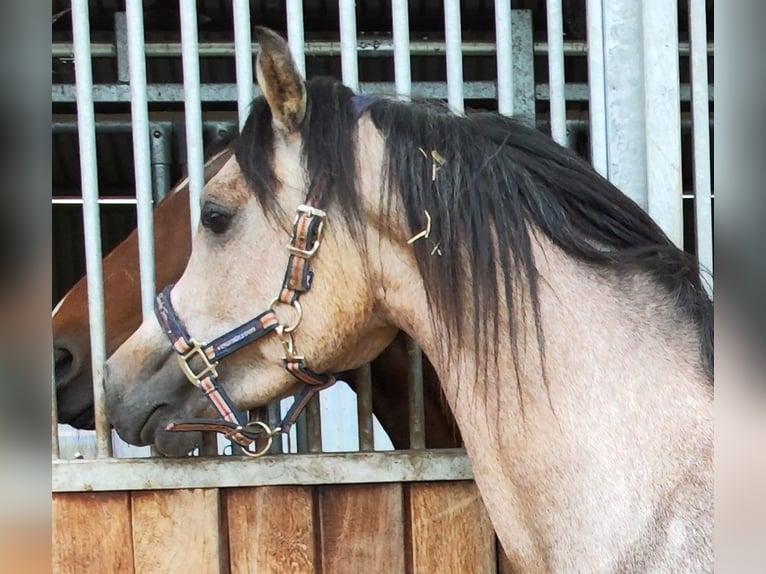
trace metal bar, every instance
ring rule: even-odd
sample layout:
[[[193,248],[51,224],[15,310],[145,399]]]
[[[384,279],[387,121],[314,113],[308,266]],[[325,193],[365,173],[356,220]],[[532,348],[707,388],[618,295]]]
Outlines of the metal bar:
[[[147,89],[148,102],[184,102],[184,87],[179,84],[150,84]],[[100,84],[93,87],[93,99],[97,102],[130,102],[130,87],[119,84]],[[237,100],[237,89],[235,84],[203,84],[201,88],[201,97],[203,102],[230,102]],[[495,81],[469,81],[463,83],[464,99],[494,99],[497,95],[497,87]],[[447,88],[444,82],[411,82],[411,92],[413,97],[422,98],[447,99]],[[565,92],[567,101],[587,102],[593,95],[593,89],[586,84],[571,83],[566,85]],[[76,101],[75,86],[70,84],[58,84],[52,86],[52,103],[72,103]],[[393,82],[360,82],[360,92],[379,94],[383,93],[396,94],[397,90]],[[535,99],[540,100],[549,100],[549,86],[546,82],[535,85]],[[526,90],[519,84],[523,84],[517,74],[514,79],[515,103],[515,113],[519,113],[520,94]],[[690,86],[684,83],[681,87],[681,101],[690,101]],[[521,58],[514,58],[514,67],[518,70],[519,66],[526,67]],[[714,87],[710,84],[708,92],[711,103],[714,98]],[[515,30],[522,18],[517,16],[513,21]],[[535,102],[526,102],[528,107]],[[532,82],[532,77],[528,76],[528,81]]]
[[[512,44],[515,54],[513,61],[513,82],[514,100],[513,104],[514,116],[521,119],[530,126],[535,126],[536,112],[533,43],[532,10],[515,10],[512,22]]]
[[[276,401],[268,405],[266,409],[267,423],[272,429],[278,426],[281,420],[280,402]],[[274,440],[269,452],[272,454],[279,454],[283,452],[282,447],[282,440]]]
[[[510,0],[495,0],[495,22],[497,71],[498,109],[499,113],[511,116],[514,111],[513,60],[512,47],[512,28]]]
[[[301,42],[300,47],[290,42],[291,53],[297,62],[299,54],[302,62],[306,56],[338,56],[340,52],[340,43],[334,40],[308,40],[303,44],[302,0],[289,0],[287,4],[288,26],[288,37],[292,36],[293,26],[299,26]],[[395,40],[384,37],[377,37],[374,41],[364,38],[357,38],[357,52],[360,57],[390,57],[395,50]],[[179,57],[182,52],[181,42],[150,42],[145,46],[146,56],[150,58],[160,58]],[[199,42],[199,56],[204,58],[211,57],[234,57],[236,50],[234,42]],[[467,56],[494,56],[496,52],[496,38],[489,38],[485,40],[464,40],[461,51]],[[443,55],[446,50],[445,41],[436,39],[426,40],[415,40],[410,42],[410,50],[412,55],[432,56]],[[117,51],[114,43],[97,42],[92,44],[92,57],[97,58],[116,57]],[[589,52],[587,43],[580,41],[565,41],[564,46],[564,55],[579,57],[584,56]],[[72,43],[57,42],[52,44],[52,58],[72,59]],[[550,48],[547,42],[539,41],[534,43],[534,55],[547,55]],[[690,52],[689,43],[679,42],[679,56],[688,56]],[[714,52],[714,43],[706,44],[707,53],[712,56]],[[293,10],[300,11],[298,16],[292,18]],[[257,50],[257,45],[253,44],[252,51]]]
[[[242,486],[385,483],[419,481],[469,480],[473,477],[469,460],[463,449],[440,449],[431,451],[402,451],[351,453],[331,453],[296,455],[269,455],[256,459],[229,456],[206,459],[189,457],[154,459],[142,458],[99,460],[55,460],[52,465],[52,492],[145,490],[191,488],[222,488]]]
[[[588,46],[588,74],[589,96],[591,163],[596,171],[606,178],[608,174],[606,115],[606,90],[603,18],[603,9],[602,0],[587,0],[586,10]]]
[[[360,451],[374,451],[373,420],[372,384],[371,373],[371,367],[369,363],[355,370],[356,380],[357,410],[359,445]]]
[[[548,55],[548,67],[550,102],[551,128],[551,134],[554,140],[562,145],[567,145],[565,81],[563,39],[563,16],[561,0],[547,0],[547,29],[549,50]]]
[[[392,0],[393,53],[394,60],[395,92],[399,97],[410,98],[412,93],[409,22],[409,15],[408,0]]]
[[[202,131],[201,101],[196,4],[196,0],[180,0],[182,49],[184,88],[184,95],[186,128],[187,166],[189,177],[189,192],[192,238],[196,231],[199,219],[200,209],[199,203],[204,184],[204,155]]]
[[[234,31],[235,39],[235,54],[239,127],[241,131],[247,119],[253,98],[253,63],[251,33],[250,6],[249,0],[233,0]]]
[[[170,134],[172,129],[155,123],[151,127],[151,136],[150,151],[152,172],[153,188],[153,195],[155,202],[159,202],[163,200],[171,190],[172,182],[171,177],[171,163],[172,165]]]
[[[355,92],[359,92],[359,85],[357,51],[356,10],[356,4],[355,0],[339,0],[340,38],[342,77],[343,83]]]
[[[606,84],[605,96],[606,106],[606,121],[607,171],[609,180],[644,209],[648,209],[647,182],[647,161],[644,143],[646,139],[644,91],[642,17],[641,3],[631,0],[608,0],[603,3],[604,61]]]
[[[117,66],[117,78],[119,82],[127,83],[129,80],[129,65],[127,20],[125,12],[114,12],[115,43]]]
[[[711,198],[710,136],[709,106],[707,93],[708,89],[708,68],[707,53],[705,49],[707,32],[705,0],[689,0],[689,21],[691,52],[690,56],[692,129],[695,201],[697,256],[703,272],[709,275],[706,282],[712,286],[713,276],[712,207]]]
[[[51,407],[51,435],[52,457],[54,460],[60,458],[60,454],[58,430],[57,394],[56,390],[55,367],[55,356],[52,350],[51,357],[51,378],[52,384]]]
[[[209,432],[202,432],[202,440],[200,448],[200,456],[216,456],[218,453],[218,437],[215,433]]]
[[[308,452],[313,453],[318,453],[322,451],[321,413],[321,409],[318,395],[314,395],[309,401],[305,409],[306,413],[307,441]]]
[[[100,205],[136,205],[138,201],[134,198],[112,197],[101,197],[96,201]],[[51,201],[52,205],[82,205],[86,202],[80,197],[54,197]]]
[[[303,0],[287,0],[286,9],[288,42],[291,54],[301,74],[305,77],[305,59],[306,55],[305,51],[303,13]]]
[[[74,46],[77,99],[77,111],[81,180],[83,199],[83,218],[88,297],[95,426],[97,437],[97,456],[102,459],[112,455],[110,426],[106,418],[104,388],[104,365],[106,358],[103,279],[100,222],[98,199],[98,186],[94,107],[92,97],[93,84],[90,51],[88,0],[72,0],[72,22]]]
[[[420,348],[413,340],[407,337],[408,365],[408,376],[407,380],[408,398],[409,436],[411,449],[425,449],[425,427],[422,352]]]
[[[153,309],[155,293],[155,274],[152,175],[150,152],[150,132],[147,95],[146,61],[143,48],[144,42],[143,6],[141,2],[126,2],[126,27],[131,95],[131,113],[134,167],[135,171],[135,194],[137,202],[137,219],[141,297],[143,320],[153,317]]]
[[[448,104],[454,111],[462,113],[464,109],[462,50],[460,0],[445,0],[444,6],[447,79]]]
[[[646,173],[646,204],[648,213],[678,247],[683,248],[683,222],[681,154],[680,80],[679,76],[677,3],[664,0],[644,0],[643,5],[644,110]]]

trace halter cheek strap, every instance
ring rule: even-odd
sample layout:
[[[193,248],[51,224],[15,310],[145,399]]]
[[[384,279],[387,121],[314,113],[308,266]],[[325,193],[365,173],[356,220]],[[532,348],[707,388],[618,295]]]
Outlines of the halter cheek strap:
[[[165,429],[171,431],[210,431],[222,433],[243,447],[246,454],[257,457],[267,452],[276,433],[287,433],[309,401],[317,392],[337,382],[335,376],[317,373],[309,369],[304,358],[296,350],[293,333],[301,321],[302,311],[299,301],[301,295],[310,290],[313,277],[311,262],[321,243],[326,212],[307,205],[300,205],[297,211],[291,240],[286,247],[290,255],[280,294],[272,302],[269,308],[254,318],[208,343],[198,341],[191,336],[173,307],[170,295],[173,285],[166,287],[155,299],[155,314],[177,356],[180,368],[191,383],[202,390],[220,415],[220,419],[192,419],[181,422],[172,422]],[[261,421],[248,422],[246,414],[239,411],[218,381],[218,365],[220,360],[249,344],[259,340],[273,332],[279,337],[285,352],[282,358],[286,370],[305,386],[296,396],[294,403],[279,425],[273,429]],[[295,320],[289,325],[281,324],[274,310],[279,304],[292,306],[295,312]],[[267,445],[254,452],[249,448],[256,440],[267,437]]]

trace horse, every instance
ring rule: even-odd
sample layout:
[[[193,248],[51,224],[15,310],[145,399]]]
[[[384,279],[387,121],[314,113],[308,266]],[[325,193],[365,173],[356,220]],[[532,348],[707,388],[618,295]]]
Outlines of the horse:
[[[58,418],[60,422],[81,429],[94,429],[93,389],[91,375],[90,341],[86,279],[82,277],[64,296],[54,308],[52,319]],[[103,259],[105,310],[106,352],[110,356],[142,322],[137,230],[135,230]],[[401,333],[371,365],[373,410],[397,449],[410,447],[407,413],[407,340]],[[156,283],[161,286],[177,281],[185,268],[191,248],[188,177],[176,184],[154,210],[155,255]],[[423,362],[424,418],[428,432],[425,437],[425,446],[431,448],[447,448],[460,446],[460,438],[451,415],[440,395],[439,384],[432,366],[425,358]],[[205,181],[209,181],[229,159],[234,150],[225,144],[222,149],[213,150],[205,164]],[[342,375],[352,388],[356,388],[356,377],[354,371]]]
[[[225,166],[206,185],[201,198],[201,220],[184,273],[155,301],[155,317],[147,319],[107,361],[106,405],[109,419],[122,439],[179,457],[196,447],[201,429],[215,428],[246,444],[256,434],[282,430],[238,426],[235,410],[255,408],[310,386],[332,384],[332,373],[353,369],[379,355],[402,330],[414,339],[432,362],[463,439],[477,486],[511,566],[524,572],[710,572],[713,564],[713,451],[712,306],[693,258],[676,247],[645,212],[575,155],[535,129],[493,112],[458,114],[433,103],[356,95],[334,78],[302,78],[281,36],[258,26],[254,32],[260,48],[255,67],[261,92]]]

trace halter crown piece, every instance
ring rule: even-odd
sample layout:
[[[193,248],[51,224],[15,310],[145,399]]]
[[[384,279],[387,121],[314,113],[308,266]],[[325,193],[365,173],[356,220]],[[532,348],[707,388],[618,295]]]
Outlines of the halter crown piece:
[[[222,433],[242,447],[245,454],[257,458],[269,450],[275,435],[288,432],[310,399],[318,392],[336,382],[335,376],[316,373],[308,368],[304,358],[296,352],[293,334],[302,319],[302,309],[299,302],[299,297],[310,289],[313,276],[311,262],[321,243],[326,212],[309,205],[300,205],[297,210],[292,237],[287,247],[290,256],[280,292],[265,311],[209,343],[198,341],[191,337],[172,305],[170,295],[173,285],[167,286],[155,299],[155,314],[176,353],[180,368],[191,383],[203,391],[221,416],[220,420],[206,419],[192,419],[181,422],[172,422],[165,429],[169,431],[212,431]],[[286,370],[305,386],[295,397],[295,402],[277,427],[272,428],[262,421],[247,421],[247,415],[237,409],[225,391],[218,383],[217,367],[220,360],[247,345],[273,332],[279,337],[285,352],[282,358]],[[292,306],[295,312],[295,318],[291,325],[281,324],[274,310],[280,304]],[[256,450],[249,449],[256,439],[267,438],[265,446]],[[200,368],[195,370],[191,363],[196,358]]]

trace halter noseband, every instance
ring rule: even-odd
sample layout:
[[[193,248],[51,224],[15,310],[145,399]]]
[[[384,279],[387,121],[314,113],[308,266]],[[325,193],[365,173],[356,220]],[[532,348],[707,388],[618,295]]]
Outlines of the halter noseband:
[[[155,314],[176,353],[181,370],[191,383],[203,391],[221,416],[221,420],[203,419],[191,419],[183,422],[171,423],[165,429],[169,431],[212,431],[222,433],[242,447],[245,454],[255,457],[266,454],[276,434],[288,432],[307,403],[317,392],[334,384],[336,380],[335,376],[315,373],[307,367],[304,357],[296,352],[293,333],[301,321],[302,311],[298,298],[310,289],[313,276],[310,263],[320,246],[326,213],[309,205],[300,205],[297,210],[291,241],[286,247],[290,255],[281,290],[267,310],[209,343],[198,341],[191,337],[172,305],[170,295],[173,284],[166,287],[155,299]],[[295,401],[278,426],[273,429],[261,421],[247,421],[247,416],[238,410],[218,381],[217,367],[220,360],[243,347],[264,337],[273,331],[279,337],[285,352],[283,359],[285,369],[305,386],[295,397]],[[295,319],[291,325],[280,324],[274,309],[281,304],[292,306],[295,312]],[[257,439],[265,436],[267,440],[263,448],[253,451],[249,448]],[[196,371],[192,363],[196,357],[200,366]]]

